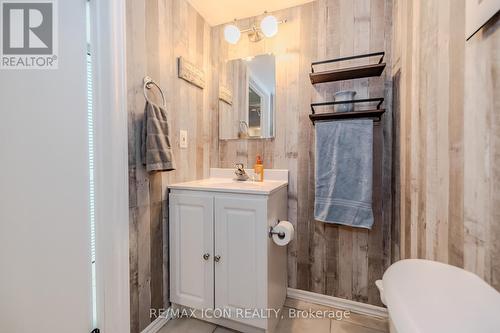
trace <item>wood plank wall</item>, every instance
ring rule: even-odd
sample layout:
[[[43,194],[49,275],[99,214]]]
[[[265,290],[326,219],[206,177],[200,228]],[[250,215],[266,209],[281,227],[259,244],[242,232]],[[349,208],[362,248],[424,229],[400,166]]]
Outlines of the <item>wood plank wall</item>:
[[[465,13],[465,0],[460,0],[394,0],[394,19],[393,68],[396,96],[394,108],[400,133],[399,153],[401,160],[398,170],[400,188],[398,204],[401,218],[401,258],[426,258],[456,265],[476,273],[500,291],[500,176],[500,81],[500,19],[498,15],[467,43],[464,37]]]
[[[216,136],[212,137],[212,148],[219,151],[212,156],[211,166],[232,168],[235,162],[241,162],[248,166],[253,166],[257,154],[263,155],[265,168],[282,168],[290,170],[289,195],[289,218],[296,228],[296,240],[289,245],[288,260],[289,287],[380,305],[379,294],[374,284],[391,262],[399,257],[398,252],[399,235],[393,236],[391,173],[392,165],[392,119],[391,115],[392,93],[391,78],[392,0],[319,0],[312,3],[272,13],[280,19],[286,18],[288,22],[282,25],[277,36],[257,43],[250,43],[244,34],[238,44],[233,47],[225,42],[222,35],[223,26],[212,28],[212,43],[211,64],[213,73],[211,85],[215,87],[226,78],[225,64],[227,60],[268,53],[275,53],[277,66],[276,121],[277,126],[275,138],[271,140],[217,140]],[[314,194],[314,129],[308,117],[311,102],[331,100],[335,91],[354,88],[358,93],[357,98],[386,97],[385,107],[388,111],[381,125],[375,127],[375,192],[375,226],[371,231],[337,226],[314,221],[313,216]],[[385,51],[388,68],[382,77],[330,84],[313,87],[308,79],[311,61],[371,52]],[[218,133],[218,106],[217,95],[211,97],[212,133]],[[258,18],[251,18],[238,21],[239,27],[247,27]]]
[[[193,180],[208,176],[211,144],[209,104],[210,88],[200,89],[176,77],[176,58],[182,56],[206,71],[206,81],[210,83],[210,28],[201,16],[184,0],[127,0],[127,68],[129,135],[130,264],[131,298],[131,333],[141,332],[154,318],[150,318],[150,309],[161,309],[169,306],[168,282],[168,225],[166,185],[172,182]],[[167,173],[147,174],[141,163],[139,152],[140,142],[140,128],[144,112],[144,103],[142,79],[146,75],[151,76],[163,89],[166,97],[168,114],[177,170]],[[179,129],[188,130],[188,149],[179,149]]]

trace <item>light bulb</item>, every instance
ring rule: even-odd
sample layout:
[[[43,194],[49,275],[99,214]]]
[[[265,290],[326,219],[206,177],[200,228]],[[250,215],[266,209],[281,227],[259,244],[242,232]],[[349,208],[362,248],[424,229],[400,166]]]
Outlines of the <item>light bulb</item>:
[[[260,26],[261,30],[266,37],[272,37],[276,35],[278,31],[278,23],[277,18],[271,15],[269,15],[262,19]]]
[[[235,44],[239,41],[241,34],[240,29],[236,26],[232,24],[228,24],[224,29],[224,37],[227,42],[231,44]]]

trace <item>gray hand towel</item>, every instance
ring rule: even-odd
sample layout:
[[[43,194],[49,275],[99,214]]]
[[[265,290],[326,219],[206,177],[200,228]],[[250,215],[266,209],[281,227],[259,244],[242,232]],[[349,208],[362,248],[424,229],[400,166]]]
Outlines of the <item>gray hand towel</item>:
[[[142,138],[141,149],[142,161],[148,172],[161,171],[168,171],[175,170],[173,158],[173,154],[171,144],[169,138],[169,134],[167,118],[167,113],[165,109],[156,105],[147,102],[145,108],[145,117],[143,121],[142,132]]]
[[[323,122],[316,123],[316,165],[315,206],[314,214],[316,220],[326,222],[371,229],[374,221],[372,208],[373,126],[373,120],[354,120]]]

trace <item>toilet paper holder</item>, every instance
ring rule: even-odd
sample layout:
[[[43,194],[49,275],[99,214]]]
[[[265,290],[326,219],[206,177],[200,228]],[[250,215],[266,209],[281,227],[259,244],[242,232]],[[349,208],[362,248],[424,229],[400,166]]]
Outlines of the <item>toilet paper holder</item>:
[[[285,233],[284,232],[280,232],[274,231],[274,228],[275,227],[271,226],[269,228],[269,236],[271,239],[273,235],[278,235],[279,238],[282,239],[285,237]],[[281,221],[278,220],[278,225]]]

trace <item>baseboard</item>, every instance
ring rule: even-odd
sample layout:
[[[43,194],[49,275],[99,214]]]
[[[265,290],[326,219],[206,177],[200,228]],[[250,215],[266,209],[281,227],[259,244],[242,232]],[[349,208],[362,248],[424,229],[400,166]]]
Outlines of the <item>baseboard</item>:
[[[289,298],[334,308],[344,310],[349,310],[354,313],[383,318],[388,318],[388,313],[386,308],[358,302],[336,297],[301,290],[292,288],[287,288],[287,297]]]
[[[354,313],[376,317],[385,318],[389,316],[386,308],[335,297],[292,288],[287,288],[287,298],[330,307],[343,310],[349,310]],[[161,316],[154,320],[149,326],[144,329],[141,333],[157,333],[171,318],[172,313],[171,308],[166,310],[167,316]]]
[[[161,315],[157,318],[140,333],[157,333],[172,317],[171,318],[172,310],[171,312],[169,307],[164,313],[168,314],[166,316],[162,315]]]

